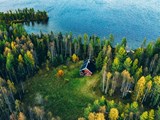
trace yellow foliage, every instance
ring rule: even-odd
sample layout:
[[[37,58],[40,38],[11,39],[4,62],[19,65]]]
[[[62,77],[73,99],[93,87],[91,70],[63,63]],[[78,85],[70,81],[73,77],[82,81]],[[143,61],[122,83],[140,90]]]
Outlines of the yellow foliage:
[[[21,54],[19,54],[18,58],[18,62],[21,63],[23,63],[23,58]]]
[[[4,55],[5,56],[9,55],[7,54],[11,52],[10,48],[6,47],[5,46]]]
[[[88,117],[88,120],[95,120],[95,114],[94,113],[90,113]]]
[[[111,108],[109,114],[109,119],[112,120],[117,120],[119,117],[119,113],[117,109],[115,108]]]
[[[85,120],[85,118],[81,117],[82,118],[78,118],[78,120]]]
[[[144,111],[140,117],[140,120],[148,120],[148,112],[146,111],[145,112]]]
[[[88,117],[88,120],[105,120],[105,118],[104,113],[90,113]]]
[[[154,120],[155,115],[154,110],[155,109],[151,109],[149,112],[149,120]]]
[[[37,116],[38,117],[45,115],[44,114],[44,110],[41,108],[37,106],[35,106],[33,110],[34,112]]]
[[[135,94],[136,94],[135,98],[136,102],[137,100],[141,100],[142,96],[143,96],[145,87],[146,81],[144,76],[142,76],[138,81],[135,87]]]
[[[105,113],[106,111],[106,106],[100,106],[99,110],[101,113]]]
[[[11,47],[14,51],[16,43],[12,41],[11,43]]]
[[[26,52],[28,58],[31,60],[32,65],[34,65],[34,58],[31,52],[27,50],[27,54]]]
[[[14,85],[14,83],[9,80],[7,80],[7,83],[10,90],[14,93],[16,93],[16,89]]]
[[[121,56],[125,54],[126,54],[126,49],[125,51],[124,47],[120,47],[120,50],[119,48],[118,54],[122,55]]]
[[[147,87],[149,91],[151,90],[152,86],[152,81],[151,80],[147,83]]]
[[[107,56],[110,57],[111,57],[112,49],[110,45],[108,45],[107,50]]]
[[[109,81],[112,76],[112,73],[108,72],[107,73],[107,78]]]
[[[116,57],[114,60],[114,64],[117,65],[119,65],[119,59]]]
[[[20,111],[18,118],[18,120],[26,120],[26,119],[25,115],[21,112]]]
[[[72,61],[75,62],[79,61],[79,57],[75,54],[73,54],[72,57]]]
[[[64,71],[62,70],[58,70],[57,75],[57,77],[61,77],[64,76]]]
[[[102,113],[97,113],[96,116],[96,120],[105,120],[104,114]]]

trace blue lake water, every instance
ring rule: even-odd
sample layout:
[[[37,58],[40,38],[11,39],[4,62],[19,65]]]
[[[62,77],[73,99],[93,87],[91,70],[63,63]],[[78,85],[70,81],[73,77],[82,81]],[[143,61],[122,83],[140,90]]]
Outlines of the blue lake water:
[[[147,41],[156,40],[160,35],[160,0],[136,0],[138,1],[132,0],[0,0],[0,11],[15,10],[13,9],[29,7],[30,8],[32,7],[36,9],[42,10],[46,10],[49,15],[49,21],[47,25],[37,24],[34,26],[25,26],[28,33],[39,33],[40,30],[46,33],[50,32],[51,30],[56,33],[62,31],[60,32],[64,33],[72,31],[73,35],[77,35],[87,33],[90,35],[94,34],[99,36],[102,38],[107,37],[111,32],[115,37],[115,41],[118,42],[124,37],[126,37],[128,41],[128,46],[134,48],[140,46],[140,45],[145,37],[147,38]]]

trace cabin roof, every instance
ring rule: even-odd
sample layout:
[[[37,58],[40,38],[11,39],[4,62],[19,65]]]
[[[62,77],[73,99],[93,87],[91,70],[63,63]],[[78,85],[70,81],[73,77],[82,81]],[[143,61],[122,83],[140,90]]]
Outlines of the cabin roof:
[[[95,64],[94,66],[93,61],[92,63],[90,59],[89,59],[85,61],[82,66],[80,71],[85,70],[83,69],[87,69],[91,71],[92,72],[96,71],[95,70]]]

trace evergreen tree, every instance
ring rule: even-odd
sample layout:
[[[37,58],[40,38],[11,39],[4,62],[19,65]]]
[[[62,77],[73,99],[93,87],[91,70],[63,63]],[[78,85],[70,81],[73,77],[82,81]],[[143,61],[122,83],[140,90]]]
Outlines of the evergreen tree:
[[[96,59],[96,67],[99,71],[102,67],[103,65],[103,53],[104,52],[100,51],[97,58]]]

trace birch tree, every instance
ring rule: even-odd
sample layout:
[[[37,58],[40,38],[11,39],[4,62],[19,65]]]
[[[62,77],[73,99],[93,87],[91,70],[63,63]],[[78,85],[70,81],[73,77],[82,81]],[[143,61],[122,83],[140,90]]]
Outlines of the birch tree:
[[[134,100],[137,101],[137,100],[141,101],[144,94],[145,87],[146,81],[144,76],[142,76],[137,82],[134,89],[134,96],[135,94]]]
[[[120,89],[122,93],[122,97],[125,97],[129,92],[134,81],[133,82],[133,77],[131,77],[129,72],[126,70],[125,70],[121,73],[122,79],[121,89]]]
[[[111,72],[107,72],[107,78],[106,83],[105,94],[107,94],[109,87],[112,75],[112,73]]]

